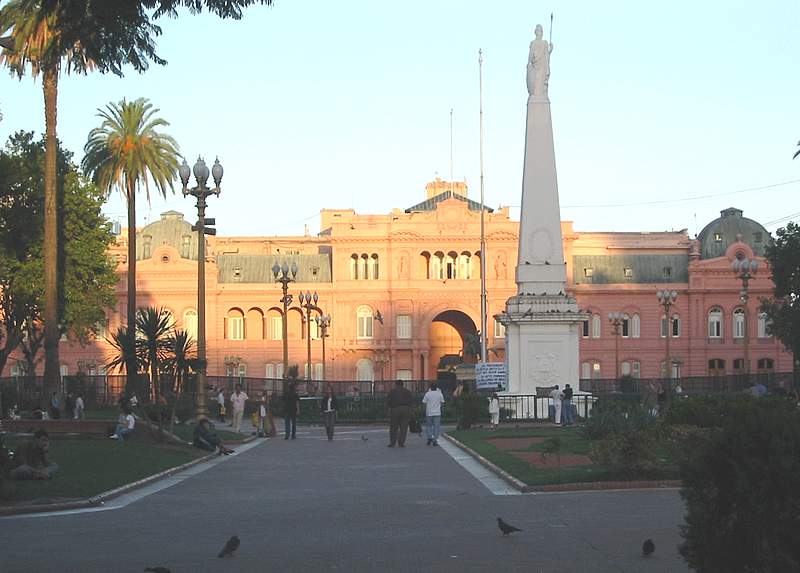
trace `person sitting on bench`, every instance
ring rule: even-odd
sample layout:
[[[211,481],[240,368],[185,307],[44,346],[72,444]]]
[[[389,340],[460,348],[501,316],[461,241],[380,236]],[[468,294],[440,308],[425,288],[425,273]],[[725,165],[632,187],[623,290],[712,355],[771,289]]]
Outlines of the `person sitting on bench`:
[[[207,418],[201,418],[195,428],[193,435],[193,445],[197,447],[211,452],[216,451],[221,455],[223,454],[228,455],[235,451],[228,448],[223,445],[219,437],[211,431],[210,423]]]
[[[122,441],[134,431],[135,423],[135,419],[130,408],[126,405],[122,405],[121,408],[122,411],[118,419],[118,424],[115,433],[108,437],[114,439],[118,439]]]

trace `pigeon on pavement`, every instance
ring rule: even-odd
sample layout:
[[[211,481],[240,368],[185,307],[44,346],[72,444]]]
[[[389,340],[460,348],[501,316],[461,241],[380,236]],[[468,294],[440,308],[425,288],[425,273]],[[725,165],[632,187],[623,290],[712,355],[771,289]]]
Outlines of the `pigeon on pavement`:
[[[226,543],[222,550],[220,552],[217,557],[221,558],[228,556],[232,556],[233,554],[238,548],[240,544],[240,540],[237,535],[233,535]]]
[[[649,556],[653,554],[655,550],[655,545],[651,538],[644,541],[642,548],[642,552],[643,556]]]
[[[362,434],[361,436],[361,440],[364,441],[368,441],[368,438],[366,434]]]
[[[504,536],[514,532],[521,531],[522,530],[511,525],[505,522],[501,518],[497,518],[498,527],[502,532]]]
[[[171,573],[171,570],[168,568],[160,566],[156,566],[154,567],[148,567],[144,569],[144,572],[155,573]]]

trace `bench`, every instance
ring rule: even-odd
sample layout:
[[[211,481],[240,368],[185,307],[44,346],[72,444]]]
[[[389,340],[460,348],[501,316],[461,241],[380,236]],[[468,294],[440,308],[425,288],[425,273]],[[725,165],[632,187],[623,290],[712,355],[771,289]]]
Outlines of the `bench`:
[[[113,432],[116,424],[114,421],[106,420],[37,420],[33,419],[11,420],[6,419],[2,421],[2,427],[5,432],[14,433],[34,433],[36,430],[43,429],[51,435],[78,434],[83,435],[106,436]]]

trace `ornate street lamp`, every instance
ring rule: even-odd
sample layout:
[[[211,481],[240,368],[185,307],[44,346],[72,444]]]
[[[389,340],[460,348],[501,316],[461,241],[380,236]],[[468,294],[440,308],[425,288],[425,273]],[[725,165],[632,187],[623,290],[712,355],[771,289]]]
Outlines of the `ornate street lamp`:
[[[664,309],[667,327],[666,332],[666,355],[665,359],[666,369],[666,378],[672,379],[672,362],[670,348],[670,340],[672,333],[672,328],[671,307],[676,301],[678,294],[676,291],[667,289],[659,289],[656,294],[659,303]]]
[[[612,326],[615,337],[615,379],[619,381],[619,342],[620,328],[623,323],[625,316],[622,312],[612,312],[607,315]]]
[[[301,292],[298,297],[300,306],[305,309],[306,313],[305,320],[306,324],[307,352],[307,358],[308,370],[306,374],[306,381],[313,381],[313,371],[311,359],[311,332],[312,312],[317,312],[321,317],[322,311],[316,304],[319,298],[318,294],[307,291],[305,294]]]
[[[327,381],[326,370],[326,344],[325,339],[329,336],[328,329],[330,327],[331,319],[331,315],[321,315],[323,316],[318,316],[314,319],[317,324],[320,331],[320,335],[322,342],[322,377],[323,381]]]
[[[285,380],[288,370],[288,328],[287,315],[288,309],[292,302],[292,296],[288,291],[288,285],[296,280],[298,269],[297,263],[293,261],[290,266],[286,261],[279,265],[277,260],[271,268],[275,281],[281,284],[282,290],[282,297],[279,301],[283,304],[282,319],[283,364],[283,377]]]
[[[195,409],[197,418],[205,417],[208,413],[206,402],[206,370],[205,295],[205,235],[216,235],[216,229],[207,226],[215,224],[215,218],[205,218],[206,198],[213,194],[219,196],[221,190],[220,185],[223,174],[223,168],[217,157],[211,171],[200,156],[197,161],[191,171],[185,159],[179,169],[179,174],[183,187],[184,196],[191,195],[197,199],[198,220],[196,225],[191,226],[193,231],[197,231],[198,241],[198,321],[197,354],[199,366],[195,398]],[[189,179],[193,172],[197,185],[192,188],[188,188]],[[213,177],[214,187],[209,189],[206,184],[210,173]]]
[[[749,290],[749,282],[754,279],[759,266],[758,261],[748,259],[744,257],[737,258],[730,264],[736,278],[740,279],[742,283],[742,287],[740,291],[740,298],[743,304],[743,333],[744,337],[743,344],[744,360],[743,371],[746,377],[746,384],[749,384],[750,365],[749,350],[749,314],[748,310]]]

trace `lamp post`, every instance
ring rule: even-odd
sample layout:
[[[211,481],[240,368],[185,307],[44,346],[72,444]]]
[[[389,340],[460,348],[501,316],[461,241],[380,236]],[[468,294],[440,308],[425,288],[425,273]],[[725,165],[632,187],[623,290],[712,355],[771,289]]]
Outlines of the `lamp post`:
[[[192,231],[197,231],[198,243],[198,324],[197,349],[198,367],[195,400],[195,409],[197,418],[205,417],[208,412],[206,404],[206,370],[205,295],[205,235],[215,235],[217,230],[206,226],[215,224],[215,218],[205,218],[206,198],[213,194],[219,196],[221,190],[220,185],[223,174],[223,168],[217,157],[210,171],[202,158],[199,157],[191,171],[185,159],[179,169],[179,174],[183,187],[183,196],[191,195],[197,199],[196,207],[198,211],[198,219],[197,224],[192,226]],[[189,178],[193,172],[197,186],[188,189]],[[209,189],[206,184],[210,173],[213,177],[214,187]]]
[[[620,328],[624,319],[624,314],[619,312],[612,312],[607,315],[612,326],[615,337],[615,379],[619,381],[619,342]]]
[[[287,313],[292,301],[292,296],[288,291],[288,287],[289,283],[294,282],[298,271],[298,265],[293,261],[290,266],[285,260],[281,265],[276,261],[271,269],[273,273],[275,281],[281,284],[282,290],[282,297],[280,301],[284,307],[281,315],[282,319],[283,372],[283,378],[285,379],[288,369],[288,330]]]
[[[740,291],[740,298],[743,304],[743,344],[744,364],[743,371],[746,377],[746,383],[749,384],[750,365],[749,352],[749,315],[748,311],[749,289],[749,281],[755,278],[754,276],[758,269],[758,261],[748,259],[744,257],[737,258],[730,264],[734,274],[742,283],[742,287]]]
[[[323,381],[327,381],[326,370],[326,344],[325,339],[329,336],[328,329],[330,327],[331,317],[330,315],[315,316],[315,320],[320,330],[320,335],[322,343],[322,377]]]
[[[666,332],[666,355],[665,359],[666,369],[666,378],[672,379],[672,364],[670,348],[670,341],[672,330],[671,306],[675,303],[678,295],[676,291],[671,291],[667,289],[659,289],[656,294],[659,303],[664,309],[667,327]]]
[[[311,313],[315,311],[320,315],[322,315],[322,311],[316,304],[319,298],[317,292],[312,293],[308,291],[305,294],[301,292],[299,295],[299,305],[306,310],[306,318],[305,316],[307,335],[307,360],[308,370],[306,376],[307,381],[313,381],[313,371],[311,359],[311,332],[310,330],[312,318]]]

